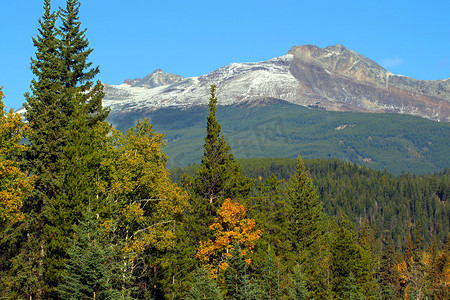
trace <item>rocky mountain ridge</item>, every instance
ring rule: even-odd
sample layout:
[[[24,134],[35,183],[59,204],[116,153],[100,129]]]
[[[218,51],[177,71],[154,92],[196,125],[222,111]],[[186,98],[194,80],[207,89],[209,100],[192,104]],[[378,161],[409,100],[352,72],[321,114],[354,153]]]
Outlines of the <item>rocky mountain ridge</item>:
[[[105,85],[104,105],[111,107],[111,114],[125,114],[135,112],[153,111],[165,107],[187,107],[206,104],[208,102],[209,86],[216,83],[219,105],[228,105],[270,98],[284,100],[295,104],[317,109],[334,111],[389,112],[415,115],[433,120],[446,122],[450,122],[450,79],[429,81],[413,79],[405,76],[395,75],[383,68],[375,62],[341,45],[336,45],[323,48],[312,45],[295,46],[285,55],[261,62],[247,63],[233,63],[201,76],[187,78],[157,70],[142,79],[126,80],[122,85]]]

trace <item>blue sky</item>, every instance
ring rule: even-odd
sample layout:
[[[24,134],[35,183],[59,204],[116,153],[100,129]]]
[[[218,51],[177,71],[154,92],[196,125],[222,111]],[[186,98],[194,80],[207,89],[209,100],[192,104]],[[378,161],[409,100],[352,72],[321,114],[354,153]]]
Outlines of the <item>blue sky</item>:
[[[94,51],[90,58],[94,65],[99,65],[101,72],[97,79],[110,84],[119,84],[128,78],[141,78],[158,68],[186,77],[202,75],[233,62],[247,62],[260,61],[283,55],[294,45],[314,44],[321,47],[337,44],[341,44],[370,58],[394,73],[427,80],[450,78],[450,0],[418,1],[414,0],[330,1],[326,0],[306,1],[282,0],[273,1],[259,0],[200,1],[196,0],[130,0],[126,1],[106,0],[81,0],[80,20]],[[31,79],[30,60],[35,51],[31,38],[37,35],[38,21],[43,12],[41,0],[2,1],[0,13],[0,83],[6,96],[4,100],[8,107],[19,108],[24,101],[23,94],[28,91]],[[52,0],[53,7],[64,6],[66,0]]]

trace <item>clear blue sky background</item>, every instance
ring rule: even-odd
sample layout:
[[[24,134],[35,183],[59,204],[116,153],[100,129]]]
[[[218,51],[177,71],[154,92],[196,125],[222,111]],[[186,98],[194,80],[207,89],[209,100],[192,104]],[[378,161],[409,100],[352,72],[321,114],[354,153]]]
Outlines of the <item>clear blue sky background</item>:
[[[87,36],[94,51],[90,58],[93,63],[100,66],[101,72],[98,78],[104,83],[119,84],[128,78],[141,78],[158,68],[186,77],[202,75],[233,62],[247,62],[260,61],[283,55],[294,45],[314,44],[321,47],[337,44],[341,44],[366,56],[382,65],[391,72],[419,79],[445,79],[450,77],[450,0],[431,0],[427,1],[407,0],[334,1],[324,0],[306,1],[284,0],[229,0],[225,1],[171,0],[81,0],[80,18],[83,28],[87,28]],[[4,85],[5,102],[8,107],[19,108],[24,101],[23,94],[28,91],[31,78],[30,59],[35,53],[31,38],[37,35],[38,21],[43,12],[41,0],[4,0],[0,6],[0,86]],[[52,0],[54,8],[65,5],[65,0]]]

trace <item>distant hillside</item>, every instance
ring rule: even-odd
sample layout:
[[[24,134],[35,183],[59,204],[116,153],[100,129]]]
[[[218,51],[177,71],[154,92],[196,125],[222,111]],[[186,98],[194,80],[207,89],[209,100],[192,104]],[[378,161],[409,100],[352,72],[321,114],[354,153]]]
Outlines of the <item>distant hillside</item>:
[[[218,107],[217,117],[222,127],[222,132],[232,148],[233,152],[237,158],[252,158],[275,157],[295,158],[300,154],[304,159],[331,158],[354,162],[372,168],[381,170],[385,169],[394,174],[410,172],[419,174],[437,172],[450,167],[450,124],[436,122],[413,116],[394,114],[357,113],[345,112],[333,112],[322,110],[315,110],[292,104],[278,99],[265,98],[259,100],[238,104]],[[148,117],[158,132],[165,134],[168,145],[165,151],[169,158],[169,167],[185,166],[198,163],[202,155],[206,124],[207,106],[195,106],[183,109],[175,107],[159,109],[154,111],[144,111],[127,114],[112,113],[108,119],[122,131],[134,125],[137,119]]]

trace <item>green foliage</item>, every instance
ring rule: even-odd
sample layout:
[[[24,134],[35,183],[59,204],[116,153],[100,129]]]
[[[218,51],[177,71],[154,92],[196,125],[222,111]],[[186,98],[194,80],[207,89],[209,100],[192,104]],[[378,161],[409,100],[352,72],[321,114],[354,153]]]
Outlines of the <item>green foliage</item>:
[[[363,294],[369,297],[370,293],[367,289],[367,285],[371,284],[373,279],[371,276],[369,261],[363,256],[363,250],[357,242],[356,236],[346,215],[343,212],[339,218],[338,226],[331,245],[332,263],[332,289],[335,295],[339,298],[346,299],[346,297]]]
[[[250,277],[248,273],[248,267],[247,263],[242,255],[241,250],[239,244],[235,243],[226,262],[228,266],[225,272],[225,280],[224,285],[226,292],[226,299],[234,300],[255,299],[260,299],[260,291],[258,286]]]
[[[181,232],[183,216],[183,212],[189,208],[186,193],[170,181],[169,173],[166,167],[166,157],[162,151],[163,143],[163,136],[155,132],[148,120],[142,120],[124,135],[114,130],[111,143],[103,147],[106,156],[101,165],[101,173],[108,173],[108,178],[99,189],[103,191],[106,204],[103,213],[103,224],[111,236],[114,246],[119,249],[122,257],[120,274],[123,280],[123,289],[129,291],[131,295],[137,298],[145,298],[151,295],[155,296],[165,292],[175,292],[179,287],[175,281],[178,277],[180,270],[177,262],[179,245],[178,241],[183,232]]]
[[[294,268],[293,273],[290,278],[290,283],[288,287],[288,291],[289,299],[303,300],[310,299],[308,293],[305,282],[305,277],[301,270],[301,268],[298,264]]]
[[[421,174],[441,171],[450,166],[448,141],[450,134],[450,124],[435,122],[417,117],[395,114],[375,114],[325,111],[312,110],[282,101],[277,103],[258,106],[247,104],[227,106],[220,106],[217,112],[217,119],[222,126],[226,140],[231,145],[236,158],[247,158],[280,157],[296,158],[300,152],[304,159],[338,159],[355,163],[379,170],[385,169],[396,175],[406,172]],[[133,121],[144,117],[150,118],[159,132],[164,133],[168,141],[167,154],[170,158],[168,163],[171,168],[199,163],[201,157],[205,114],[202,106],[187,109],[165,108],[149,113],[136,113],[125,120],[129,125],[123,124],[120,115],[109,117],[111,122],[124,130],[132,125]],[[335,129],[342,125],[348,125],[339,131]]]
[[[257,220],[262,227],[263,231],[263,239],[277,254],[284,249],[286,250],[291,248],[290,241],[286,237],[289,222],[287,216],[289,209],[285,196],[285,192],[282,186],[285,180],[280,180],[273,174],[264,180],[260,180],[256,185],[255,197],[252,199],[253,205],[251,213],[254,215],[253,218]]]
[[[340,208],[347,214],[357,230],[363,225],[363,220],[367,218],[371,227],[377,228],[378,235],[383,235],[386,230],[390,232],[394,240],[394,245],[404,244],[411,222],[415,223],[420,220],[422,228],[423,246],[429,245],[432,240],[432,236],[436,236],[439,242],[444,242],[450,229],[450,225],[447,221],[450,217],[450,202],[444,200],[450,192],[450,178],[447,170],[439,173],[426,175],[417,175],[406,173],[399,176],[394,176],[385,171],[381,172],[348,162],[344,162],[337,160],[304,160],[306,168],[313,181],[319,200],[323,205],[325,213],[330,216],[338,216]],[[243,159],[238,161],[242,167],[243,173],[251,177],[263,180],[270,177],[272,173],[279,175],[281,179],[287,179],[296,172],[296,159]],[[193,174],[198,166],[189,166],[172,170],[172,178],[177,181],[181,173]]]
[[[18,159],[25,149],[25,145],[19,145],[20,140],[22,139],[28,128],[23,122],[19,114],[14,114],[12,110],[7,113],[2,100],[4,96],[0,86],[0,231],[8,224],[13,224],[21,221],[25,218],[22,209],[22,202],[23,198],[27,197],[32,188],[33,181],[33,177],[28,177],[25,173],[20,170]]]
[[[24,200],[24,214],[28,221],[21,224],[18,229],[23,237],[17,247],[17,252],[13,254],[11,269],[15,271],[17,276],[27,278],[21,274],[32,274],[38,278],[28,276],[29,280],[37,284],[36,289],[28,295],[37,298],[58,298],[55,288],[61,279],[61,273],[67,258],[68,241],[73,234],[73,226],[79,220],[88,201],[92,201],[95,207],[101,206],[94,203],[98,196],[96,183],[100,180],[98,172],[101,159],[100,142],[109,132],[96,129],[99,121],[104,121],[109,112],[101,107],[103,95],[102,86],[99,82],[94,86],[92,80],[98,73],[98,68],[90,69],[88,42],[78,20],[79,1],[67,0],[65,9],[52,13],[50,0],[44,0],[44,14],[39,22],[40,26],[38,35],[33,41],[36,48],[36,57],[31,60],[31,68],[35,77],[31,83],[31,93],[26,94],[25,115],[32,130],[28,137],[30,145],[26,153],[23,165],[26,170],[36,176],[35,187],[32,195]],[[20,256],[30,252],[35,252],[37,257],[33,264],[18,264],[26,259]],[[55,27],[59,17],[62,23],[60,28]],[[31,237],[34,242],[30,244],[23,243]],[[30,245],[36,248],[29,249]]]
[[[190,291],[188,299],[193,300],[219,300],[223,299],[219,289],[216,283],[210,276],[209,271],[203,268],[197,268],[192,275],[192,281],[190,284]]]
[[[262,269],[260,277],[259,284],[261,291],[261,299],[281,299],[283,293],[282,292],[279,263],[276,256],[274,251],[269,247],[266,254],[264,264]]]
[[[104,96],[103,90],[103,86],[99,80],[94,86],[93,80],[99,72],[99,67],[91,68],[92,63],[87,60],[93,49],[88,48],[89,43],[85,36],[86,29],[82,30],[78,15],[80,4],[79,0],[67,0],[65,9],[61,9],[60,14],[62,24],[59,31],[60,35],[59,51],[63,65],[61,80],[65,91],[64,98],[66,111],[63,112],[70,116],[74,111],[86,116],[88,125],[91,126],[100,121],[104,121],[109,114],[109,110],[102,108],[102,100]]]
[[[290,207],[290,213],[288,217],[290,221],[289,228],[289,233],[293,242],[294,250],[300,254],[302,250],[306,249],[313,244],[318,237],[322,234],[322,221],[323,223],[322,207],[318,199],[313,183],[306,170],[302,160],[299,156],[297,163],[296,173],[289,179],[287,190],[287,196]]]
[[[69,258],[66,264],[65,272],[62,283],[58,287],[62,299],[119,299],[118,295],[118,291],[113,288],[111,279],[114,268],[111,264],[113,256],[112,250],[102,238],[102,233],[97,221],[90,210],[88,211],[83,219],[75,230],[75,237],[68,251]]]
[[[241,197],[249,194],[252,187],[252,181],[246,177],[242,176],[239,164],[236,163],[229,144],[225,141],[224,136],[220,134],[221,128],[220,124],[216,121],[217,100],[215,93],[216,86],[214,84],[211,88],[209,103],[209,113],[207,117],[207,130],[204,147],[204,152],[200,166],[195,178],[195,193],[199,195],[202,199],[206,199],[211,203],[220,202],[215,205],[216,210],[221,204],[220,199]]]

